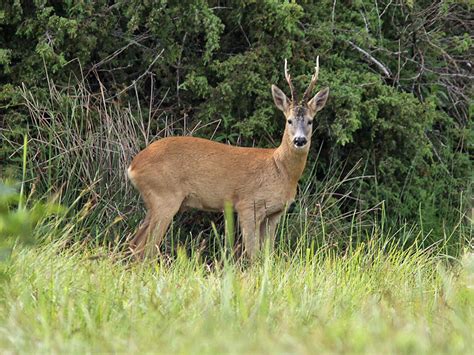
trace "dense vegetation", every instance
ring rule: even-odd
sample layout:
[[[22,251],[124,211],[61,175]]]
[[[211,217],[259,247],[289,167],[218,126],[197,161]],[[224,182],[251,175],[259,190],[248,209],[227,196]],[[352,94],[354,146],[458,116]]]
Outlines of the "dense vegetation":
[[[474,338],[474,245],[470,207],[472,195],[472,64],[473,12],[470,0],[334,0],[291,2],[273,1],[165,1],[78,1],[14,0],[0,5],[0,351],[13,352],[219,352],[318,352],[473,353]],[[169,135],[191,134],[243,146],[277,146],[285,122],[271,100],[270,85],[274,82],[287,92],[283,74],[283,59],[288,58],[296,89],[303,90],[308,83],[317,54],[321,57],[320,86],[330,86],[330,98],[324,110],[319,113],[308,165],[299,190],[297,207],[280,222],[275,250],[266,249],[254,264],[234,257],[240,241],[231,246],[232,212],[225,221],[217,215],[187,214],[176,219],[167,236],[162,258],[135,263],[125,256],[123,239],[132,234],[143,215],[139,198],[125,178],[125,169],[135,154],[154,139]]]
[[[338,185],[334,196],[345,196],[336,213],[368,210],[382,202],[393,222],[421,221],[427,229],[434,229],[433,239],[442,238],[442,225],[455,225],[468,209],[471,165],[468,155],[472,142],[471,106],[468,99],[472,92],[472,8],[468,1],[323,1],[302,3],[273,1],[169,1],[149,2],[120,0],[112,3],[105,1],[81,2],[16,1],[3,6],[0,13],[0,81],[2,157],[3,175],[19,174],[20,148],[25,132],[31,137],[27,177],[34,183],[37,192],[60,191],[66,204],[74,201],[85,188],[92,189],[89,195],[109,219],[125,213],[134,216],[136,201],[129,193],[122,173],[133,155],[152,139],[170,134],[192,134],[240,145],[274,146],[278,143],[284,121],[271,100],[270,83],[276,83],[284,89],[283,59],[288,58],[295,82],[301,91],[307,85],[317,54],[321,57],[320,85],[331,87],[330,103],[319,115],[310,160],[315,169],[307,169],[306,181],[313,180],[308,193],[315,192],[316,185],[330,176],[358,178],[355,183]],[[95,223],[111,223],[103,218],[95,218]],[[316,206],[306,206],[316,214]]]

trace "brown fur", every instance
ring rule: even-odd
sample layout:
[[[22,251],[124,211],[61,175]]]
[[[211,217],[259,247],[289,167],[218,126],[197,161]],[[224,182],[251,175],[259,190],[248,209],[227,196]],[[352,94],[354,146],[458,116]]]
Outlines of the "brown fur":
[[[143,256],[148,245],[154,245],[157,251],[173,217],[178,211],[190,208],[212,211],[223,211],[226,203],[230,203],[238,214],[243,236],[245,250],[251,258],[255,257],[265,236],[273,240],[277,223],[286,206],[294,200],[298,181],[305,167],[310,143],[303,148],[295,148],[291,128],[287,122],[281,145],[275,149],[249,148],[232,146],[194,137],[171,137],[158,140],[139,153],[133,160],[128,170],[129,178],[140,193],[146,205],[147,213],[145,219],[131,242],[131,248],[136,255]],[[283,102],[278,102],[274,92],[275,101],[289,119],[295,112],[285,95]],[[312,117],[321,107],[316,110],[306,109]],[[148,240],[153,237],[153,241]]]

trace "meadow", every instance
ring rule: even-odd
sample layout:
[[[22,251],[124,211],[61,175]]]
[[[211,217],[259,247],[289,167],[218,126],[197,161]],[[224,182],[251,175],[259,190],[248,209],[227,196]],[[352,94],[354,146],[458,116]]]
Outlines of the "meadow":
[[[158,259],[141,261],[129,260],[119,244],[87,241],[87,231],[76,228],[89,212],[85,211],[66,219],[63,213],[51,215],[36,225],[37,244],[27,246],[18,242],[10,249],[11,255],[1,263],[0,294],[0,348],[3,353],[93,353],[97,352],[216,353],[433,353],[467,354],[474,350],[474,257],[469,229],[462,225],[445,236],[445,242],[455,234],[459,241],[456,257],[446,254],[448,243],[438,243],[423,247],[415,243],[402,243],[414,236],[420,241],[426,237],[417,225],[396,230],[384,229],[383,223],[362,229],[355,227],[338,236],[352,242],[339,246],[328,240],[319,241],[313,233],[300,234],[292,243],[290,226],[296,224],[297,219],[282,222],[275,248],[267,246],[255,263],[236,257],[226,240],[214,227],[218,248],[212,253],[204,253],[198,242],[176,243],[169,253]]]

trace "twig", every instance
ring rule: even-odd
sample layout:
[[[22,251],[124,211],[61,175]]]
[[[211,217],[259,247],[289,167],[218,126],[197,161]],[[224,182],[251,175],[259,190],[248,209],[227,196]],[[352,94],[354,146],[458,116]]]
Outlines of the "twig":
[[[150,71],[153,66],[155,63],[161,56],[164,51],[164,49],[162,49],[155,57],[146,70],[138,77],[134,80],[133,80],[131,84],[116,94],[107,99],[109,100],[108,101],[112,100],[117,97],[121,95],[123,93],[127,91],[131,88],[136,85],[136,83],[142,79],[146,75],[151,73]]]
[[[362,54],[379,68],[379,69],[387,78],[391,78],[392,75],[389,69],[383,64],[369,53],[363,49],[359,47],[352,42],[351,41],[347,41],[352,47]]]
[[[239,25],[240,29],[244,36],[249,47],[249,48],[253,48],[252,47],[251,43],[242,26],[240,21],[239,20]]]
[[[97,63],[96,63],[91,67],[86,75],[87,76],[92,72],[94,71],[104,64],[111,61],[123,52],[133,45],[140,45],[140,41],[144,40],[150,37],[147,33],[146,33],[136,38],[138,39],[134,40],[129,40],[129,43],[122,47],[123,48],[118,49],[108,56]],[[117,70],[117,68],[113,68],[115,69],[110,69],[113,70]]]
[[[180,77],[181,71],[180,73],[182,57],[185,46],[185,42],[187,37],[188,32],[185,32],[185,33],[182,40],[182,44],[178,59],[176,70],[176,88],[177,104],[179,108],[181,106],[180,93]]]
[[[379,18],[380,20],[385,13],[392,3],[393,0],[390,0],[388,4],[386,6],[382,12],[381,14],[380,12]]]

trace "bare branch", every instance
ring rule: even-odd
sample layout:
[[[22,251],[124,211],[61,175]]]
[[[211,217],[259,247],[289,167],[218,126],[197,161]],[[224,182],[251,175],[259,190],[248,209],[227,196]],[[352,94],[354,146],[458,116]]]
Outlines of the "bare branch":
[[[374,64],[375,64],[380,71],[388,78],[391,78],[392,75],[389,69],[383,64],[369,53],[352,42],[351,41],[347,41],[352,47],[362,54],[369,60]]]
[[[110,100],[114,99],[130,89],[131,88],[135,86],[137,82],[139,82],[142,78],[151,73],[151,69],[157,60],[160,58],[164,51],[164,49],[162,49],[155,57],[144,72],[134,80],[133,80],[131,84],[117,93],[111,97],[106,100]]]

